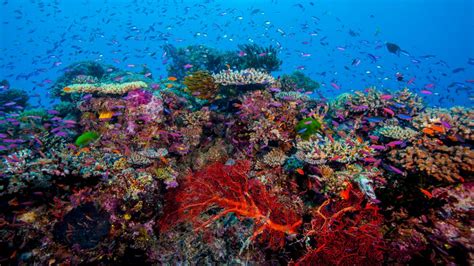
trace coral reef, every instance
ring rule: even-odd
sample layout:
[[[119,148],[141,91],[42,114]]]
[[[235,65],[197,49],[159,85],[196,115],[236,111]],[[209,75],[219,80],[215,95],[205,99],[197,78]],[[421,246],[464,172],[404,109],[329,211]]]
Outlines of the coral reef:
[[[342,94],[329,102],[315,91],[320,85],[300,72],[278,78],[271,75],[282,64],[277,55],[280,48],[251,45],[239,46],[239,51],[223,52],[202,46],[179,48],[168,45],[162,58],[170,74],[156,80],[146,65],[141,72],[126,71],[94,62],[82,62],[69,66],[53,85],[50,92],[61,101],[51,109],[30,108],[26,102],[25,93],[7,88],[0,97],[0,265],[51,265],[162,264],[353,265],[445,264],[473,265],[472,226],[474,160],[473,143],[473,109],[468,107],[426,108],[419,95],[406,89],[393,92],[371,88],[358,92]]]

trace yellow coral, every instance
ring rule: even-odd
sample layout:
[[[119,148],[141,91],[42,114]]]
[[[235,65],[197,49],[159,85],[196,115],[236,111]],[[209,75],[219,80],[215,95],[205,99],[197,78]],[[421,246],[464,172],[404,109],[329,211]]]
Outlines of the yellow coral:
[[[197,71],[190,75],[185,77],[184,83],[189,91],[196,97],[201,99],[205,99],[209,100],[217,96],[218,88],[217,84],[215,82],[213,76],[209,72],[205,71]]]

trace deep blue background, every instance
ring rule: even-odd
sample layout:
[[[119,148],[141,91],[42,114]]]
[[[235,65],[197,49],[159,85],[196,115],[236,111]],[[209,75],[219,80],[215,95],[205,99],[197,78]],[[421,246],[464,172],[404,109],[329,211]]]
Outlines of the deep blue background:
[[[237,49],[237,45],[253,42],[263,45],[281,45],[281,57],[284,62],[281,72],[273,74],[290,73],[298,67],[314,79],[324,84],[322,91],[323,95],[329,96],[352,90],[361,90],[370,86],[386,89],[398,89],[407,85],[406,81],[414,77],[415,81],[409,87],[418,93],[427,84],[434,83],[433,94],[424,96],[430,104],[447,106],[456,105],[473,105],[474,84],[465,81],[474,79],[474,65],[468,64],[469,58],[474,58],[474,0],[391,0],[357,0],[294,1],[270,0],[175,1],[169,0],[64,0],[58,1],[22,0],[0,0],[0,37],[0,79],[7,78],[14,87],[22,88],[42,97],[41,104],[48,104],[47,89],[68,64],[81,60],[95,60],[116,65],[132,71],[141,71],[141,64],[147,64],[156,77],[161,75],[166,78],[166,66],[162,64],[162,45],[166,43],[182,46],[193,44],[203,44],[222,49]],[[395,43],[410,54],[397,56],[389,53],[385,47],[386,41]],[[404,82],[395,81],[395,76],[398,71],[406,77]],[[379,57],[376,63],[370,61],[368,53]],[[357,58],[361,60],[360,66],[352,66],[351,62]],[[464,83],[448,90],[448,85],[454,82]],[[458,73],[451,72],[459,66],[466,69]],[[342,88],[336,91],[330,84],[335,83]],[[350,30],[360,35],[354,37],[349,34]],[[426,55],[434,55],[434,58],[422,59]],[[35,97],[32,104],[39,104]],[[301,54],[312,54],[308,58]]]

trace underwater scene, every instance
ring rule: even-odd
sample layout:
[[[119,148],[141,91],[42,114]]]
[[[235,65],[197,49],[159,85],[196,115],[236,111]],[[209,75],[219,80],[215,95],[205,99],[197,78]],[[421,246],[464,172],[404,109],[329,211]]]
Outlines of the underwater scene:
[[[473,0],[114,0],[0,0],[0,265],[474,265],[474,8]]]

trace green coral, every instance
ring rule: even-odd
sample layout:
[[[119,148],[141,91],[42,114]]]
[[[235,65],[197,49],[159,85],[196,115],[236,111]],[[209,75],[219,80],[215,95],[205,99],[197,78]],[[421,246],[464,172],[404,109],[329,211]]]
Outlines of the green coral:
[[[299,121],[295,128],[296,133],[300,135],[303,139],[307,140],[311,136],[321,131],[322,126],[321,122],[313,118],[306,118],[300,121]]]

